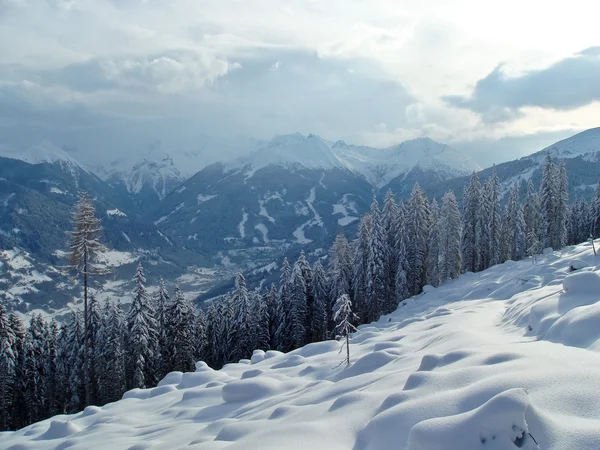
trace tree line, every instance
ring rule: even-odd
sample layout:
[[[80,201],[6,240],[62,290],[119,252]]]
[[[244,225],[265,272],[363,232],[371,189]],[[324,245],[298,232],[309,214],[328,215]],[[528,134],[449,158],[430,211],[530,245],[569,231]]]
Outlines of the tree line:
[[[568,203],[566,170],[563,163],[556,164],[548,154],[538,191],[529,179],[525,195],[520,195],[520,180],[504,193],[495,171],[483,184],[475,173],[464,192],[462,209],[452,191],[446,192],[441,201],[430,200],[416,183],[407,202],[397,201],[389,190],[381,208],[375,198],[368,213],[361,218],[355,239],[350,242],[343,233],[337,236],[327,256],[310,264],[303,251],[295,262],[282,261],[279,282],[264,289],[249,290],[242,272],[236,276],[233,290],[197,309],[176,286],[172,297],[161,280],[154,295],[149,295],[142,266],[138,264],[132,301],[126,313],[118,300],[99,303],[93,295],[86,299],[83,312],[76,310],[62,327],[55,321],[48,323],[39,315],[33,315],[26,330],[19,318],[0,303],[0,430],[15,429],[59,413],[73,413],[91,404],[103,404],[118,400],[127,389],[153,387],[170,371],[192,371],[199,359],[216,368],[251,356],[255,349],[289,351],[306,344],[340,336],[346,338],[356,327],[395,310],[405,299],[422,292],[425,285],[439,285],[468,271],[476,272],[508,260],[518,260],[530,255],[534,262],[545,246],[558,249],[600,235],[600,181],[593,201]],[[93,266],[93,255],[100,250],[99,227],[90,199],[82,195],[74,215],[70,252],[72,264],[85,279],[98,273]]]

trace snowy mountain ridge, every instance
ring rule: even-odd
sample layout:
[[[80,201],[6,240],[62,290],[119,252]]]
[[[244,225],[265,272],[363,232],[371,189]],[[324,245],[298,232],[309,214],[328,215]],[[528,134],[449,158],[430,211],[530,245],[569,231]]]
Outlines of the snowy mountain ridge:
[[[553,158],[564,159],[574,158],[580,156],[593,160],[597,160],[597,155],[600,151],[600,127],[596,127],[582,132],[570,137],[557,142],[532,155],[531,158],[543,159],[548,152]]]
[[[600,269],[589,243],[542,255],[535,265],[529,260],[503,263],[478,273],[468,273],[405,301],[396,311],[358,329],[350,343],[351,365],[344,366],[339,341],[313,343],[289,353],[256,350],[251,358],[215,371],[200,361],[192,373],[171,372],[155,388],[130,390],[121,400],[103,407],[89,406],[81,413],[57,416],[16,431],[0,434],[0,447],[27,450],[47,448],[97,449],[104,448],[203,449],[278,449],[384,450],[516,450],[597,450],[600,446],[600,393],[596,387],[600,372]]]
[[[82,170],[89,172],[86,168],[64,150],[46,139],[36,144],[31,146],[24,150],[16,150],[7,148],[0,146],[0,156],[15,159],[21,160],[30,164],[41,164],[45,163],[54,164],[59,164],[64,168],[68,169],[72,172],[75,170]]]
[[[261,168],[271,165],[311,169],[346,169],[363,177],[372,184],[380,188],[395,178],[408,173],[415,168],[443,173],[443,179],[469,174],[482,169],[470,157],[445,144],[438,143],[428,138],[410,140],[389,148],[377,148],[365,146],[348,145],[343,141],[331,142],[313,134],[306,136],[299,133],[276,136],[270,141],[263,141],[248,155],[226,163],[231,169],[240,168],[249,169],[252,173]]]

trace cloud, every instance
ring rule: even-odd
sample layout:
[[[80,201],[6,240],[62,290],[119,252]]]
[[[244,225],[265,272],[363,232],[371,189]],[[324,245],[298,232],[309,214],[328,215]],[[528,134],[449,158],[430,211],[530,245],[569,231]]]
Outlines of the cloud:
[[[480,114],[486,122],[506,121],[518,117],[523,107],[538,107],[557,110],[572,110],[600,100],[600,47],[593,47],[582,51],[575,55],[559,61],[543,69],[530,71],[517,76],[509,76],[505,73],[503,65],[499,65],[486,77],[478,81],[472,93],[468,96],[459,96],[455,95],[442,97],[448,104],[460,108],[465,108]]]

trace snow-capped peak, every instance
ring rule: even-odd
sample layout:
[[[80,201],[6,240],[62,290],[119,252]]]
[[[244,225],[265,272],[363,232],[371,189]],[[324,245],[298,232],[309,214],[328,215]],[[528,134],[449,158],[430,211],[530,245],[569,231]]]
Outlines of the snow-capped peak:
[[[231,166],[248,167],[254,170],[271,165],[294,167],[302,167],[310,169],[323,169],[344,168],[342,164],[332,151],[328,143],[318,136],[312,134],[305,136],[299,133],[285,135],[279,135],[267,142],[261,142],[248,156],[237,159],[230,164]]]
[[[21,160],[30,164],[50,163],[51,164],[58,163],[76,167],[83,169],[81,165],[65,151],[46,139],[30,147],[25,150],[8,150],[3,152],[0,156],[4,156],[9,158]]]
[[[128,192],[138,194],[146,187],[150,187],[157,195],[162,200],[170,190],[176,185],[184,181],[184,178],[174,164],[172,157],[167,154],[163,154],[156,162],[145,158],[134,164],[130,170],[121,170],[112,172],[108,178],[112,181],[122,181]]]

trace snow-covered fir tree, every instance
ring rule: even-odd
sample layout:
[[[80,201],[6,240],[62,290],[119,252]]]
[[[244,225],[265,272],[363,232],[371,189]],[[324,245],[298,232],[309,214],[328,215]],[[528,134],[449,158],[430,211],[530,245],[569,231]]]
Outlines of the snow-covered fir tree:
[[[429,233],[428,272],[428,283],[434,287],[439,285],[440,281],[440,212],[439,207],[437,202],[434,198],[430,207],[431,221]]]
[[[558,248],[556,241],[556,219],[555,215],[558,193],[556,168],[549,153],[547,153],[542,173],[542,177],[539,190],[540,202],[543,220],[543,229],[544,245]]]
[[[483,192],[482,219],[483,225],[481,229],[483,232],[481,246],[481,250],[482,268],[487,268],[498,263],[500,259],[501,210],[500,205],[499,179],[494,165],[492,173],[488,178],[484,184]]]
[[[292,337],[290,332],[292,324],[292,309],[291,296],[292,292],[291,285],[291,270],[287,258],[284,259],[281,270],[279,284],[279,306],[277,314],[277,321],[279,325],[276,334],[276,348],[281,351],[288,351],[292,349],[293,345]]]
[[[192,305],[188,302],[180,288],[176,286],[173,298],[167,306],[166,319],[166,324],[167,356],[165,361],[167,372],[174,371],[179,371],[183,372],[192,371],[195,366],[195,334],[196,328],[195,317]]]
[[[600,178],[597,184],[593,201],[590,210],[590,224],[591,230],[590,234],[595,238],[600,237]]]
[[[443,197],[440,215],[440,252],[439,267],[440,281],[444,281],[458,277],[461,270],[461,247],[462,225],[460,211],[458,205],[457,199],[452,191],[447,191]]]
[[[141,263],[139,263],[134,277],[135,287],[128,317],[128,337],[127,341],[128,353],[128,387],[133,388],[144,388],[153,384],[155,376],[155,370],[153,362],[155,358],[155,353],[158,343],[156,316],[145,286],[146,281]]]
[[[427,282],[427,272],[428,250],[429,230],[430,222],[428,201],[422,188],[415,182],[404,217],[407,223],[406,232],[407,236],[405,240],[408,266],[407,278],[411,295],[415,295],[421,292],[423,287]]]
[[[345,361],[348,366],[350,365],[350,357],[349,334],[357,330],[353,324],[354,321],[358,320],[358,316],[352,312],[352,303],[348,295],[342,295],[336,302],[334,306],[334,320],[336,324],[334,331],[335,334],[338,339],[344,339],[346,350],[346,356]]]
[[[288,332],[291,333],[291,340],[292,348],[298,348],[306,344],[307,340],[306,324],[307,308],[307,291],[301,265],[297,261],[294,265],[291,276],[289,299],[289,306],[290,328]]]
[[[158,345],[158,359],[155,364],[160,373],[164,376],[168,373],[167,364],[168,353],[167,324],[167,309],[170,302],[170,297],[165,285],[164,279],[160,278],[157,292],[155,293],[154,302],[156,314]]]
[[[329,281],[329,297],[330,301],[328,304],[330,310],[332,306],[331,302],[345,294],[352,296],[353,294],[352,290],[354,276],[353,259],[352,251],[345,235],[340,233],[336,237],[329,254],[329,263],[328,267]],[[332,322],[333,318],[331,315],[328,319],[328,324]]]
[[[12,411],[13,398],[15,394],[14,390],[16,381],[15,376],[16,357],[13,350],[15,339],[13,331],[10,327],[8,313],[3,301],[0,298],[0,431],[5,431],[10,429],[10,418]]]
[[[527,185],[527,195],[523,211],[525,229],[526,247],[527,255],[535,259],[535,255],[541,253],[543,234],[542,236],[543,220],[539,197],[534,187],[532,180],[530,179]]]
[[[313,271],[305,256],[304,251],[301,251],[300,255],[296,263],[303,277],[306,294],[306,307],[305,328],[307,335],[305,340],[309,343],[312,339],[311,334],[311,324],[313,321],[313,317],[315,309],[315,302],[313,288]]]
[[[396,203],[394,195],[390,188],[386,193],[382,214],[382,222],[384,242],[384,260],[385,282],[384,311],[387,312],[395,309],[396,304],[396,283],[398,264],[398,254],[396,250],[396,238],[399,216],[399,209]]]
[[[328,316],[327,311],[329,303],[326,273],[319,259],[313,266],[313,276],[312,291],[314,300],[312,318],[311,322],[309,324],[311,332],[310,333],[310,341],[313,342],[325,340],[327,337],[327,324]]]
[[[372,203],[370,212],[371,220],[371,230],[368,249],[367,272],[366,295],[366,307],[368,312],[366,316],[368,321],[376,320],[390,302],[386,297],[387,287],[387,273],[385,265],[386,261],[386,242],[381,214],[375,197]]]
[[[481,226],[482,218],[481,203],[482,199],[480,182],[477,174],[473,172],[468,186],[464,193],[463,208],[462,247],[461,247],[463,271],[477,272],[481,265],[480,251],[481,245]]]
[[[368,281],[369,255],[369,250],[371,238],[372,219],[370,214],[365,214],[361,219],[356,239],[353,244],[354,249],[353,262],[354,269],[353,272],[353,282],[354,306],[356,312],[363,321],[368,316],[367,303],[367,299],[368,291],[367,287]]]

